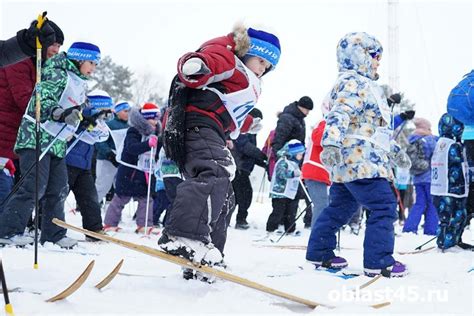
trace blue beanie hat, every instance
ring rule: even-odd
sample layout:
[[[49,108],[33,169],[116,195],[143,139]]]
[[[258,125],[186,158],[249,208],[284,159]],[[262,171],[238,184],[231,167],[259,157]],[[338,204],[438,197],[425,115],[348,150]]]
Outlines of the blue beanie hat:
[[[264,31],[248,28],[247,33],[250,38],[250,47],[247,55],[255,56],[263,58],[267,61],[272,65],[272,69],[276,67],[280,58],[281,53],[281,49],[279,40],[274,34],[268,33]]]
[[[72,60],[85,61],[91,61],[97,64],[100,62],[101,57],[101,53],[99,47],[93,44],[84,42],[74,42],[68,50],[67,53],[67,57]]]
[[[300,153],[304,153],[305,152],[305,148],[304,145],[298,140],[294,139],[289,141],[288,140],[287,146],[288,144],[288,154],[292,156],[295,156]]]
[[[113,104],[112,98],[108,94],[108,93],[102,90],[95,90],[87,94],[88,104],[83,110],[83,116],[92,116],[102,111],[107,110],[112,110]]]
[[[118,113],[124,110],[130,110],[131,108],[129,102],[125,101],[119,101],[114,107],[114,112],[117,113]]]

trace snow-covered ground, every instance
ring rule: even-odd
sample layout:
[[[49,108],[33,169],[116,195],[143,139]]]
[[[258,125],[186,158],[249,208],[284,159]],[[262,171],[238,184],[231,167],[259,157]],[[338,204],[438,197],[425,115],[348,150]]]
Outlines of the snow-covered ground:
[[[312,310],[304,306],[232,283],[220,280],[212,285],[195,280],[189,281],[182,279],[180,267],[146,255],[111,244],[81,242],[78,249],[64,251],[51,244],[39,248],[39,269],[33,270],[33,247],[25,249],[6,248],[2,249],[2,257],[9,289],[19,288],[22,292],[10,292],[10,299],[16,315],[90,315],[201,314],[341,314],[454,314],[473,315],[473,302],[474,272],[468,272],[474,265],[472,252],[457,250],[442,253],[436,250],[414,255],[396,255],[397,259],[407,264],[411,272],[408,277],[401,279],[380,279],[355,296],[351,290],[371,279],[362,276],[346,280],[326,273],[317,272],[305,261],[305,250],[266,247],[273,245],[270,241],[256,241],[264,235],[266,219],[271,210],[270,200],[263,203],[253,202],[248,220],[253,228],[246,231],[234,230],[233,225],[229,228],[225,259],[228,266],[228,272],[303,298],[337,307],[333,309],[322,307]],[[363,230],[358,237],[344,230],[341,234],[341,254],[350,262],[350,270],[362,271],[362,256]],[[134,233],[135,226],[132,220],[133,208],[126,207],[123,214],[124,233],[117,233],[115,237],[156,248],[157,236],[142,238]],[[91,260],[95,260],[95,265],[89,278],[79,290],[65,300],[54,303],[44,301],[65,289],[85,268]],[[409,251],[430,238],[422,235],[404,234],[396,238],[395,251]],[[100,292],[93,286],[107,275],[123,257],[124,263],[121,273]],[[277,245],[306,245],[310,231],[302,228],[303,224],[299,222],[297,227],[303,231],[300,237],[286,236]],[[81,215],[68,212],[75,200],[70,196],[66,205],[66,221],[72,224],[81,226]],[[369,305],[390,300],[391,304],[381,309],[372,309]],[[467,242],[473,242],[472,231],[467,231],[463,239]],[[84,240],[83,235],[70,231],[69,236]]]

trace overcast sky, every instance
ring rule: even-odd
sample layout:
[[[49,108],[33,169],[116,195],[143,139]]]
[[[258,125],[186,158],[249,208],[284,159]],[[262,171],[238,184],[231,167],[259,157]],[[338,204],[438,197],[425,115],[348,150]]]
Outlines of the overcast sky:
[[[274,126],[274,114],[286,105],[304,95],[310,96],[318,107],[308,119],[308,125],[313,125],[320,117],[319,104],[336,79],[336,44],[345,33],[356,31],[365,31],[374,35],[387,47],[387,1],[348,1],[258,0],[140,1],[72,0],[42,1],[0,0],[0,34],[3,39],[10,37],[19,29],[25,27],[42,11],[48,11],[48,17],[59,25],[65,33],[64,50],[74,41],[87,41],[97,44],[105,55],[110,55],[113,60],[138,72],[150,70],[163,79],[162,91],[167,91],[170,80],[174,76],[177,60],[183,53],[197,49],[201,43],[211,38],[227,34],[237,20],[243,20],[246,25],[255,27],[264,26],[279,36],[282,48],[282,55],[276,70],[264,77],[263,93],[258,105],[264,114],[264,135]],[[465,73],[472,69],[473,54],[472,5],[469,0],[447,1],[400,1],[399,9],[400,45],[400,90],[416,104],[417,115],[429,118],[434,125],[446,108],[446,100],[449,92]],[[380,83],[388,83],[387,53],[383,55],[380,71]]]

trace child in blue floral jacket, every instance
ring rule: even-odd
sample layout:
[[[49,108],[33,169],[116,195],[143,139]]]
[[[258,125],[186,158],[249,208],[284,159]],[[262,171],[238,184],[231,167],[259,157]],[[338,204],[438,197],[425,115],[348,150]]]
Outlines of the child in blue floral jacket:
[[[297,196],[300,180],[301,172],[299,168],[299,163],[303,158],[305,147],[300,141],[294,139],[287,142],[281,150],[277,153],[280,158],[275,165],[275,167],[271,182],[270,195],[272,199],[272,204],[273,210],[268,219],[266,227],[267,232],[272,232],[277,229],[279,224],[283,221],[286,232],[291,233],[295,231],[295,226],[294,224],[299,200]]]

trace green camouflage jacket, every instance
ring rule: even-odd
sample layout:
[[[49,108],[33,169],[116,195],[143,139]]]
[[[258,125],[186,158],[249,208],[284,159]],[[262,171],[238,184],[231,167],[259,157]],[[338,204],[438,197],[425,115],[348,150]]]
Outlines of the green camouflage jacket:
[[[40,119],[42,124],[52,118],[51,113],[54,108],[59,106],[58,103],[66,87],[68,80],[68,71],[76,75],[83,80],[88,80],[67,57],[64,52],[56,55],[45,62],[42,71],[42,80],[40,84],[41,110]],[[24,116],[28,116],[34,120],[35,114],[36,94],[33,94],[30,100],[25,114],[22,119],[14,149],[17,152],[22,149],[36,149],[35,142],[36,136],[35,123]],[[64,158],[67,147],[67,142],[63,140],[57,139],[49,150],[52,155],[60,158]],[[43,152],[52,141],[54,137],[42,128],[40,137],[41,151]]]

